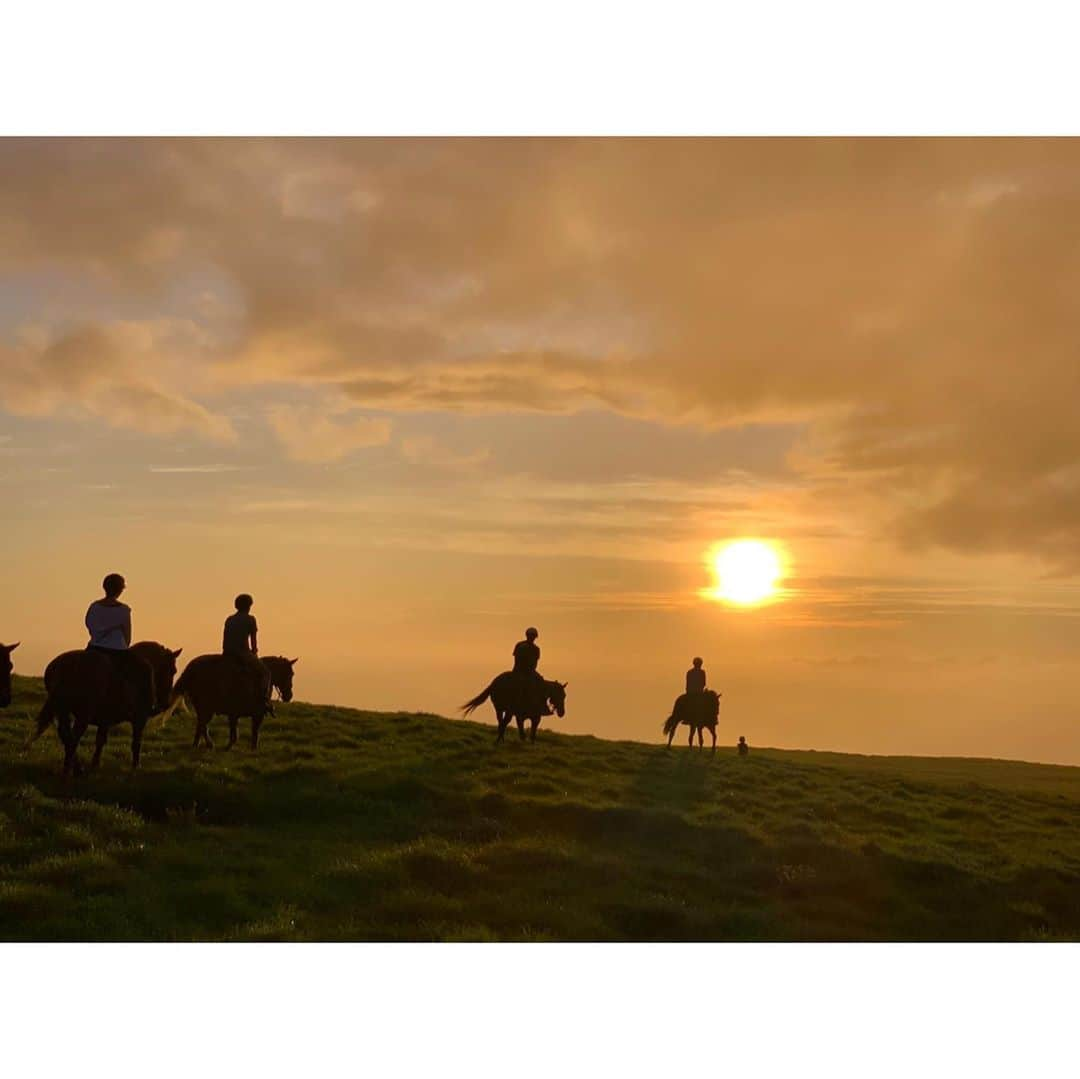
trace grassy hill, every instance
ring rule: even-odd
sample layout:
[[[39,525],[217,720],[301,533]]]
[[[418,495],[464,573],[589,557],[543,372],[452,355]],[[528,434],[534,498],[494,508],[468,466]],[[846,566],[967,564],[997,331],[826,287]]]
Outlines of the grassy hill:
[[[24,752],[22,742],[43,694],[39,679],[16,679],[15,702],[0,717],[0,939],[474,939],[529,940],[1073,939],[1080,938],[1080,769],[980,760],[863,757],[755,749],[745,760],[726,747],[714,757],[685,749],[542,733],[539,743],[493,746],[492,726],[413,714],[381,714],[306,704],[281,705],[264,728],[261,750],[223,750],[225,722],[216,720],[216,751],[191,751],[192,717],[178,714],[164,731],[149,728],[141,774],[130,774],[126,730],[110,744],[99,774],[68,783],[59,776],[60,749],[52,734]]]

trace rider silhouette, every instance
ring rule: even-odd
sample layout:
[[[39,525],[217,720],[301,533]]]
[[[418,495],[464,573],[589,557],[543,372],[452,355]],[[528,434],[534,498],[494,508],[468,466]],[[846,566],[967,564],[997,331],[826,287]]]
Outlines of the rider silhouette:
[[[706,673],[702,666],[703,662],[702,657],[695,657],[693,660],[693,666],[686,674],[686,693],[702,693],[706,688]]]
[[[111,573],[102,580],[103,598],[93,601],[86,612],[85,625],[90,636],[86,649],[108,656],[116,674],[134,690],[137,708],[147,716],[153,712],[154,700],[154,682],[152,668],[129,650],[132,636],[131,608],[118,599],[127,585],[121,574]]]
[[[513,649],[513,657],[514,661],[513,672],[521,677],[523,681],[532,690],[542,691],[544,679],[537,669],[540,656],[540,648],[534,643],[539,634],[535,627],[529,627],[525,632],[525,640],[519,641]],[[550,714],[549,710],[545,707],[544,714]]]
[[[514,673],[536,675],[540,656],[540,648],[534,643],[539,633],[535,628],[531,627],[525,631],[525,639],[517,643],[513,649]]]
[[[272,713],[270,672],[258,658],[257,635],[257,621],[250,612],[254,600],[249,594],[239,594],[233,602],[237,612],[226,618],[224,625],[222,651],[224,655],[234,657],[250,676],[259,700],[264,702],[266,711]]]

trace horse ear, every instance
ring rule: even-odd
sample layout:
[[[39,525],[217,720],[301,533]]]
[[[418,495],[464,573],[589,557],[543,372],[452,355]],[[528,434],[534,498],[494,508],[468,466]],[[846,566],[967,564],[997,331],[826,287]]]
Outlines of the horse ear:
[[[6,647],[9,654],[19,647],[20,642],[16,642],[11,645]]]
[[[297,663],[299,657],[297,657],[287,661],[291,668],[293,666]]]
[[[181,647],[171,652],[172,658],[178,658],[184,649]]]
[[[568,684],[568,682],[563,682],[559,684],[561,684],[562,688],[566,688]]]

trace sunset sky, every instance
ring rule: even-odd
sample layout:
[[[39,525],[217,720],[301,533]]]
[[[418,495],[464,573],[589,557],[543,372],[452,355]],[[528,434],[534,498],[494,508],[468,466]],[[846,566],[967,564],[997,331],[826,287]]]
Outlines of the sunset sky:
[[[721,740],[847,751],[1017,757],[1080,764],[1080,142],[1064,140],[8,140],[0,141],[0,641],[22,639],[15,670],[36,675],[55,652],[84,644],[83,615],[107,571],[126,575],[136,635],[184,648],[184,658],[216,649],[236,592],[253,593],[264,652],[298,655],[297,697],[364,707],[451,712],[504,668],[527,624],[539,627],[543,673],[569,682],[565,731],[656,741],[692,656],[699,653],[722,700]],[[706,556],[719,543],[744,536],[770,540],[787,566],[780,594],[760,607],[717,602]]]

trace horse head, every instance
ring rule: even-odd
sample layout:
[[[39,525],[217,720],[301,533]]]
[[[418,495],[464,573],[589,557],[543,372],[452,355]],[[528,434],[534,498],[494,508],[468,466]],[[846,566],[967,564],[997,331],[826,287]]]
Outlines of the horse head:
[[[565,702],[566,696],[565,691],[567,683],[561,683],[557,681],[547,681],[545,684],[547,695],[547,700],[554,709],[557,716],[562,719],[565,715]]]
[[[277,688],[283,702],[290,702],[293,697],[293,683],[294,667],[299,658],[288,659],[280,656],[263,657],[263,663],[270,672],[272,688]]]
[[[133,644],[131,650],[150,666],[153,672],[155,704],[155,713],[161,712],[168,708],[177,671],[176,661],[183,649],[172,650],[156,642],[146,641]]]
[[[10,705],[12,695],[11,678],[13,667],[10,656],[13,651],[18,647],[19,641],[11,645],[0,644],[0,707],[6,707]]]

